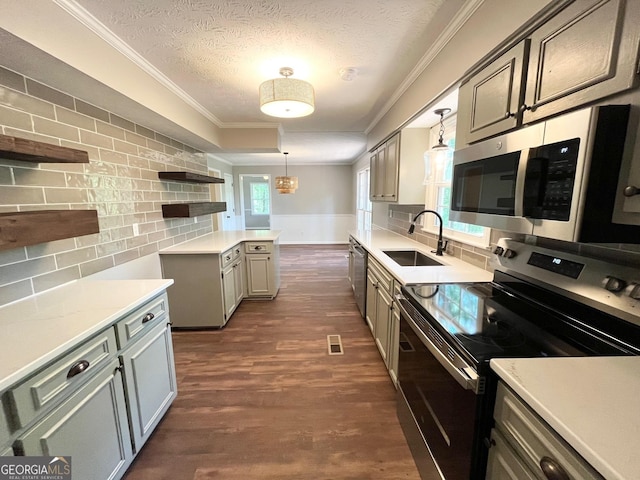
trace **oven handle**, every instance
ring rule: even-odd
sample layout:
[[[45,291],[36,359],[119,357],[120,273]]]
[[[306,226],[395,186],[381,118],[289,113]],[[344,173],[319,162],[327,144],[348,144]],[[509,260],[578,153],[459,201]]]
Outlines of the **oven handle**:
[[[396,302],[400,310],[401,314],[408,322],[411,327],[423,343],[436,359],[452,376],[464,389],[478,393],[479,380],[476,372],[471,367],[467,366],[462,369],[455,366],[440,350],[422,331],[415,322],[412,317],[402,305],[400,300],[409,301],[401,294],[396,294]]]

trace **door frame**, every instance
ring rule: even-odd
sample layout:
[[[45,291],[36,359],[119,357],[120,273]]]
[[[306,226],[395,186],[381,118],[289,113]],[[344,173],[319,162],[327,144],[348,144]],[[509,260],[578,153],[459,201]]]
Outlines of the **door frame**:
[[[246,184],[245,186],[245,178],[256,177],[260,177],[265,178],[269,186],[269,224],[271,224],[272,214],[273,196],[271,192],[271,174],[265,173],[248,173],[246,174],[239,174],[239,182],[240,186],[239,191],[242,229],[247,229],[246,225],[245,210],[245,203],[244,201]]]

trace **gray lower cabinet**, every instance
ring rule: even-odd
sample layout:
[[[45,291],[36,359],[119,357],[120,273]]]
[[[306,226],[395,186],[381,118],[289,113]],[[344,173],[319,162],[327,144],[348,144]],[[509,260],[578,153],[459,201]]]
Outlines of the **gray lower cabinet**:
[[[640,40],[640,10],[637,6],[637,0],[579,0],[571,3],[536,29],[526,38],[502,54],[473,76],[460,87],[456,138],[459,146],[477,141],[538,120],[597,101],[634,87],[638,82],[638,47]]]
[[[174,278],[174,284],[167,289],[172,310],[172,320],[174,328],[200,328],[223,327],[226,323],[237,306],[234,302],[235,294],[233,287],[234,283],[232,274],[234,261],[231,250],[221,254],[214,253],[208,254],[166,254],[160,256],[164,278]]]
[[[395,385],[397,377],[397,351],[399,343],[399,315],[394,303],[392,296],[395,290],[393,277],[373,258],[369,256],[367,275],[367,298],[366,321],[372,332],[376,345]]]
[[[134,442],[134,451],[138,451],[146,441],[177,395],[177,391],[171,333],[170,327],[164,318],[158,324],[151,327],[141,338],[125,349],[121,355],[121,360],[123,367]]]
[[[502,480],[541,479],[546,478],[545,471],[554,472],[554,476],[549,478],[557,478],[581,480],[604,480],[602,476],[594,469],[518,396],[502,382],[498,383],[494,412],[495,426],[491,433],[491,445],[486,476],[486,480]]]
[[[122,377],[118,360],[114,358],[111,362],[75,393],[36,423],[16,440],[15,447],[21,454],[29,456],[72,456],[72,477],[80,479],[116,479],[121,477],[132,460],[133,456]]]
[[[244,261],[242,257],[239,257],[224,268],[222,274],[224,310],[225,312],[227,321],[239,305],[244,297],[245,292],[244,283]]]
[[[246,293],[247,297],[274,298],[277,294],[280,284],[279,261],[279,243],[270,241],[266,242],[245,242],[245,254],[247,285],[247,289]]]
[[[5,414],[0,416],[0,455],[49,456],[72,456],[72,478],[85,479],[116,480],[121,478],[135,456],[176,397],[176,381],[167,296],[164,292],[135,308],[108,327],[92,336],[2,393],[2,404]]]
[[[13,455],[13,450],[10,444],[11,442],[10,430],[8,424],[6,413],[3,410],[1,402],[0,404],[0,456],[9,456]]]

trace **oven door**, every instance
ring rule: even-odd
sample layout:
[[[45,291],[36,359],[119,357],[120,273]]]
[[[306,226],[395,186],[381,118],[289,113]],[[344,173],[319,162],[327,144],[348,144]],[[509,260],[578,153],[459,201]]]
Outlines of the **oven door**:
[[[401,304],[399,363],[398,368],[399,390],[398,416],[422,478],[434,478],[423,470],[430,468],[433,473],[433,467],[427,457],[431,456],[444,479],[472,479],[472,462],[477,409],[479,408],[481,395],[475,393],[473,377],[465,379],[465,371],[451,364],[449,360],[411,317],[407,310],[414,307],[405,299],[398,299]],[[452,371],[460,371],[460,376],[452,376]]]

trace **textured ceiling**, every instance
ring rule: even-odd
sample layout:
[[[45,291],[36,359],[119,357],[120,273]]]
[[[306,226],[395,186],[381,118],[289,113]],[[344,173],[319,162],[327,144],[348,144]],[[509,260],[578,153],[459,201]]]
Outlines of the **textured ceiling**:
[[[291,163],[352,163],[366,148],[366,132],[390,106],[419,64],[468,0],[141,0],[53,0],[81,12],[82,22],[100,27],[93,31],[132,52],[129,58],[140,58],[149,70],[173,83],[178,94],[188,96],[208,111],[211,119],[221,128],[281,123],[281,150],[290,152]],[[275,119],[259,111],[258,86],[265,80],[278,76],[279,67],[292,66],[295,78],[307,80],[315,87],[316,110],[311,116],[297,119]],[[217,152],[216,156],[237,165],[269,163],[281,164],[282,154],[242,154]],[[339,70],[346,67],[356,68],[358,73],[352,81],[341,80]]]

